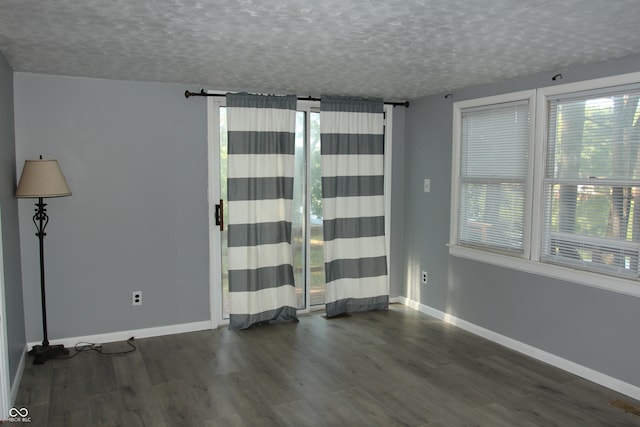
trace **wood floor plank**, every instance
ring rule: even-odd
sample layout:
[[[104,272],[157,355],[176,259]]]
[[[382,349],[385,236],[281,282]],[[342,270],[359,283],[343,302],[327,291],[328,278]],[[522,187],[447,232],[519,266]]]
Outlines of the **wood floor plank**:
[[[210,350],[202,350],[200,346],[199,347],[207,368],[212,376],[226,374],[243,371],[238,363],[235,355],[224,347],[220,347],[214,351]]]
[[[366,391],[372,396],[391,413],[396,414],[399,419],[412,426],[421,426],[433,422],[441,417],[442,411],[433,404],[434,400],[432,395],[429,400],[416,399],[408,390],[394,388],[390,390],[382,390],[375,388],[367,388]]]
[[[91,416],[91,425],[98,427],[116,427],[126,425],[123,415],[124,412],[119,393],[115,392],[98,395],[94,395],[89,398],[89,405]]]
[[[509,381],[520,383],[524,394],[528,394],[537,392],[544,387],[556,387],[566,382],[569,377],[560,374],[557,369],[553,370],[549,369],[531,369],[526,365],[531,363],[525,360],[525,355],[515,363],[506,359],[502,356],[492,356],[481,360],[483,364],[494,371],[511,378]]]
[[[328,426],[323,418],[322,414],[318,414],[305,400],[298,400],[292,402],[284,403],[273,407],[275,413],[281,425],[289,427],[296,427],[308,425],[323,426]]]
[[[477,426],[488,427],[512,427],[516,425],[519,427],[538,427],[544,424],[538,424],[521,417],[497,403],[476,408],[456,412],[447,414],[442,421],[446,426],[453,427]]]
[[[232,413],[228,414],[222,414],[213,419],[205,420],[203,425],[206,427],[241,427],[247,425],[242,418],[236,413]]]
[[[152,385],[148,375],[146,365],[140,351],[123,357],[118,357],[113,359],[114,370],[116,378],[118,389],[125,403],[130,399],[135,399],[148,393]],[[125,409],[133,409],[129,407],[125,404]]]
[[[360,418],[368,425],[395,426],[409,426],[409,424],[402,420],[398,415],[393,413],[380,404],[378,401],[360,387],[353,388],[336,393],[339,398],[348,402],[353,407]]]
[[[319,425],[333,426],[359,426],[372,425],[371,417],[361,413],[352,403],[349,398],[345,395],[343,391],[338,392],[317,394],[313,393],[307,396],[303,399],[310,408],[316,413],[321,414],[323,422]],[[315,425],[309,422],[301,425]],[[373,422],[375,425],[380,423]]]
[[[531,384],[524,378],[519,378],[507,372],[495,368],[491,365],[486,363],[487,359],[476,359],[467,361],[464,365],[459,363],[453,363],[448,365],[443,368],[444,372],[452,377],[459,378],[466,382],[468,386],[489,397],[494,401],[500,401],[512,395],[519,396],[527,396],[539,390],[535,384]]]
[[[88,383],[85,379],[85,373],[88,367],[77,365],[64,368],[54,368],[52,372],[52,378],[51,391],[49,405],[49,412],[50,416],[54,415],[58,412],[62,412],[67,413],[74,410],[88,411],[88,404],[87,400],[88,392]]]
[[[105,394],[117,391],[118,387],[113,362],[111,356],[102,356],[90,365],[85,365],[83,368],[84,381],[86,382],[87,391],[87,395]]]
[[[159,402],[154,399],[153,396],[147,396],[143,397],[138,397],[134,399],[128,399],[125,404],[124,398],[122,405],[123,409],[122,418],[124,421],[126,427],[166,427],[167,425],[161,412],[158,407]]]
[[[48,425],[49,404],[41,405],[32,405],[28,404],[24,405],[18,404],[13,405],[17,408],[25,407],[29,410],[28,416],[31,420],[31,422],[27,424],[31,427],[47,427]],[[21,425],[19,424],[8,424],[11,425]]]
[[[191,395],[187,386],[180,382],[172,382],[152,385],[150,394],[156,406],[156,410],[161,414],[165,425],[169,427],[198,426],[202,424],[202,420],[198,414]]]
[[[112,359],[117,380],[120,399],[123,413],[122,418],[126,421],[126,425],[134,427],[153,426],[158,426],[163,427],[166,425],[162,416],[158,410],[156,402],[150,397],[152,389],[152,385],[149,379],[143,357],[140,352],[136,352]]]
[[[47,427],[85,427],[89,425],[94,426],[93,422],[91,418],[91,412],[88,406],[81,408],[75,408],[71,409],[67,408],[61,410],[49,411]]]
[[[229,392],[228,383],[228,379],[223,375],[210,378],[208,381],[202,381],[202,383],[191,386],[191,390],[196,408],[201,417],[206,420],[213,420],[217,419],[221,421],[228,422],[239,419],[239,415],[233,403],[233,398]]]
[[[53,369],[51,365],[30,365],[26,366],[22,376],[22,380],[20,386],[16,399],[15,405],[18,407],[29,407],[45,405],[49,404],[52,381]]]
[[[583,413],[589,414],[589,418],[604,425],[631,426],[640,426],[640,416],[625,412],[610,405],[610,402],[617,399],[632,401],[633,400],[617,393],[608,390],[606,391],[593,383],[583,379],[577,378],[573,381],[563,384],[559,387],[563,394],[560,399],[562,402],[575,408]]]
[[[167,353],[142,351],[146,369],[151,384],[159,384],[173,382],[182,382],[190,384],[198,382],[200,377],[204,375],[211,375],[208,371],[208,365],[205,360],[203,355],[193,348],[182,348]]]
[[[524,374],[533,375],[545,378],[555,383],[564,383],[572,381],[577,377],[570,373],[520,353],[513,351],[508,352],[504,352],[499,356],[499,360],[503,360],[505,364],[509,366],[511,370],[521,369],[521,373]]]
[[[221,376],[220,380],[223,381],[226,391],[231,400],[235,413],[238,414],[246,425],[278,425],[277,416],[273,410],[272,405],[281,401],[281,399],[270,399],[261,385],[256,387],[256,372],[247,372],[245,373],[234,373]],[[272,403],[268,403],[269,399]]]

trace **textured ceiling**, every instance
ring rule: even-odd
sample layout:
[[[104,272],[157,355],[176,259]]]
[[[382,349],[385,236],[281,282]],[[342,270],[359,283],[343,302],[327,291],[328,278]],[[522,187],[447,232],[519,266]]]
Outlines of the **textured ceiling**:
[[[401,100],[543,71],[555,72],[572,65],[596,62],[640,53],[640,1],[636,0],[482,0],[269,0],[0,0],[0,48],[15,71],[115,79],[189,83],[189,89],[250,90],[304,95],[341,94],[372,96]]]

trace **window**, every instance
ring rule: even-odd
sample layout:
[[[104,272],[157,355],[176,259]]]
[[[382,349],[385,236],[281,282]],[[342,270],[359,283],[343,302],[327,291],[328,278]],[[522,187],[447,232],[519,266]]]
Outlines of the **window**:
[[[638,160],[640,141],[640,128],[638,124],[640,88],[625,88],[558,96],[548,98],[548,122],[546,163],[544,181],[544,227],[541,260],[550,262],[638,279],[638,257],[640,246],[640,202],[640,173]]]
[[[528,171],[529,131],[530,121],[528,99],[514,102],[461,109],[460,143],[459,210],[457,243],[465,245],[474,246],[520,254],[524,252],[525,197]]]
[[[640,264],[640,73],[626,75],[454,103],[454,133],[450,254],[639,296]]]

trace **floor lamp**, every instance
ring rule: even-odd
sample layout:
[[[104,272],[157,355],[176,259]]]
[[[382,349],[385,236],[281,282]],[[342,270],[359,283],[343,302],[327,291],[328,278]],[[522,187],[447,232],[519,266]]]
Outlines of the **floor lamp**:
[[[44,244],[45,229],[49,220],[46,210],[47,204],[43,203],[43,198],[71,196],[71,192],[59,166],[57,160],[44,160],[41,155],[39,160],[26,160],[22,172],[15,195],[18,198],[37,198],[35,213],[33,220],[37,230],[36,235],[39,239],[40,270],[43,335],[42,345],[35,345],[28,353],[34,356],[33,364],[43,364],[49,359],[70,353],[63,345],[50,345],[48,340],[46,306],[44,258]]]

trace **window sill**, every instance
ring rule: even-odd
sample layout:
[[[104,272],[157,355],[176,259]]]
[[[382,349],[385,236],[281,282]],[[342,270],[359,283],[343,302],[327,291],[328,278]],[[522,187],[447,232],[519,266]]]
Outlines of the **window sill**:
[[[618,293],[631,296],[640,297],[640,283],[633,281],[575,269],[522,259],[523,258],[514,257],[448,244],[450,255],[461,258],[469,259],[511,269],[570,282]]]

